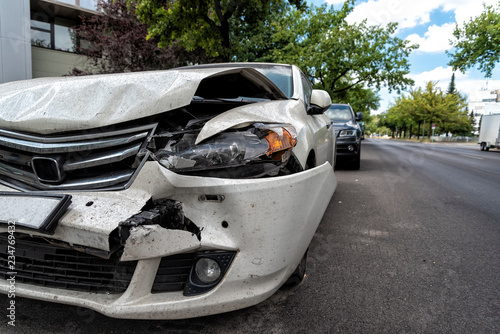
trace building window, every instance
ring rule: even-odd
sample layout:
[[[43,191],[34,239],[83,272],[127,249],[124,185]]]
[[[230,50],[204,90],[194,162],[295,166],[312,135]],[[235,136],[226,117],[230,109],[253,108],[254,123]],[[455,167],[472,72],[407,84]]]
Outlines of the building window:
[[[60,2],[76,6],[76,4],[77,0],[57,0]]]
[[[76,52],[77,40],[74,34],[72,27],[76,25],[76,22],[56,17],[57,18],[47,18],[46,21],[42,21],[33,19],[31,21],[31,45],[41,47],[57,50],[71,52]]]
[[[50,23],[41,21],[31,20],[31,45],[38,46],[46,48],[52,48],[52,29]]]
[[[98,10],[99,2],[101,1],[95,0],[80,0],[80,7],[97,11]]]
[[[102,0],[57,0],[60,2],[83,8],[92,10],[97,11],[98,9],[99,2],[102,2]]]
[[[76,42],[74,30],[72,28],[75,24],[75,22],[58,18],[54,18],[54,48],[57,50],[67,51],[72,52],[76,52]]]

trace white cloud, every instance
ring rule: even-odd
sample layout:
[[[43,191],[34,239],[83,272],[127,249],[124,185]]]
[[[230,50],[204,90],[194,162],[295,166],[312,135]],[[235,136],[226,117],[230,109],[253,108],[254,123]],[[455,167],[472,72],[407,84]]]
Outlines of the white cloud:
[[[471,17],[479,15],[483,10],[483,2],[487,5],[497,4],[498,0],[421,0],[417,1],[397,0],[367,0],[357,5],[347,19],[351,23],[360,22],[366,19],[369,25],[385,25],[391,22],[397,22],[399,31],[414,28],[421,25],[429,24],[432,12],[439,11],[449,13],[451,22],[448,22],[440,26],[436,25],[430,26],[423,36],[419,34],[411,34],[407,39],[420,45],[419,52],[442,52],[451,48],[449,40],[454,39],[452,33],[456,23],[463,24],[464,21],[469,21]],[[339,4],[345,2],[342,0],[324,0],[329,4]]]
[[[445,12],[453,12],[455,16],[456,22],[461,23],[481,13],[483,9],[482,2],[488,5],[497,3],[497,0],[423,0],[416,1],[397,0],[367,0],[369,1],[357,5],[347,19],[351,22],[360,22],[366,18],[369,25],[385,25],[390,22],[395,22],[399,23],[399,29],[410,28],[430,22],[430,16],[433,11],[437,10],[441,10]],[[338,2],[338,0],[329,0],[334,1]]]
[[[487,5],[496,5],[499,0],[420,0],[416,1],[400,0],[361,0],[364,2],[358,4],[348,18],[349,23],[360,22],[366,19],[369,25],[385,25],[390,22],[397,22],[399,27],[398,36],[404,36],[414,32],[418,32],[405,37],[413,44],[419,44],[420,48],[415,53],[419,54],[418,61],[433,69],[420,73],[413,73],[409,76],[415,80],[415,87],[424,87],[428,81],[435,81],[441,90],[446,91],[450,82],[453,71],[450,67],[429,61],[423,59],[426,53],[434,53],[443,52],[450,49],[449,40],[453,38],[452,33],[456,23],[460,25],[479,15],[483,10],[483,2]],[[455,71],[456,88],[463,94],[468,96],[470,92],[486,88],[491,89],[500,89],[500,80],[491,80],[482,79],[485,75],[474,68],[464,74]],[[384,87],[379,93],[382,99],[380,109],[374,112],[375,114],[386,111],[388,106],[397,96],[395,92],[390,93]],[[493,79],[500,78],[500,65],[493,72]],[[341,4],[342,0],[323,0],[330,4]],[[440,17],[440,22],[430,22],[431,18]],[[421,28],[424,24],[428,29],[424,32]],[[419,28],[415,31],[411,28]]]
[[[452,34],[455,27],[455,24],[448,23],[441,26],[433,25],[429,27],[423,38],[417,34],[412,34],[405,38],[413,44],[419,44],[419,48],[418,51],[423,52],[443,52],[451,48],[449,41],[452,37]]]
[[[426,83],[430,81],[437,82],[437,86],[441,88],[443,91],[447,90],[449,83],[450,83],[453,72],[451,67],[444,67],[440,66],[432,70],[424,72],[414,75],[409,75],[415,82],[415,87],[425,87]],[[455,72],[455,78],[456,82],[466,76],[460,72]]]
[[[455,79],[456,89],[467,96],[471,92],[486,88],[494,90],[500,89],[500,80],[491,80],[471,78],[471,72],[478,72],[475,69],[464,74],[460,72],[455,72]],[[452,67],[444,67],[440,66],[432,70],[409,76],[415,81],[415,87],[424,87],[427,82],[430,81],[438,82],[437,85],[442,91],[447,91],[453,72]],[[495,70],[497,73],[499,70]]]
[[[345,0],[325,0],[325,4],[326,3],[330,5],[336,5],[344,3]]]
[[[454,5],[453,8],[455,15],[456,22],[460,25],[474,17],[480,15],[483,10],[482,2],[488,5],[494,5],[498,3],[498,0],[486,0],[466,1],[462,0],[458,5],[451,3],[446,5]]]
[[[473,79],[467,78],[462,78],[461,80],[457,80],[456,83],[457,90],[468,96],[471,92],[476,91],[483,89],[495,90],[500,89],[500,80]]]
[[[368,25],[385,25],[390,22],[398,22],[400,29],[413,27],[430,22],[430,14],[433,10],[437,9],[444,0],[426,0],[414,1],[392,0],[368,0],[370,1],[358,5],[348,17],[348,21],[353,22],[359,22],[367,18]]]

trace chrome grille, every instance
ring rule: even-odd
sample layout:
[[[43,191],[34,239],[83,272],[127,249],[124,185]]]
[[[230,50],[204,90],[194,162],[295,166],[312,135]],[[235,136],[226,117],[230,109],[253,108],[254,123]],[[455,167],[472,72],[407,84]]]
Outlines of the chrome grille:
[[[146,161],[148,154],[144,149],[157,124],[151,124],[143,126],[125,129],[88,132],[62,136],[41,136],[31,135],[4,130],[0,130],[0,180],[4,183],[9,184],[21,189],[54,190],[77,190],[114,189],[124,188],[130,182],[140,166]]]

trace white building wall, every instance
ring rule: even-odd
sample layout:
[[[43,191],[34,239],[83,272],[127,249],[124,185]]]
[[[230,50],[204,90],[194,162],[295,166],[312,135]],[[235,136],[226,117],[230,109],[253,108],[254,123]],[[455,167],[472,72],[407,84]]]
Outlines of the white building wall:
[[[0,0],[0,83],[32,78],[31,53],[30,30],[30,5],[29,0]]]
[[[469,112],[473,110],[475,117],[475,122],[474,129],[476,133],[478,133],[479,123],[482,115],[487,114],[500,112],[500,105],[499,90],[484,90],[474,91],[469,94],[469,104],[468,108]]]
[[[491,103],[485,106],[483,115],[500,114],[500,103]]]
[[[491,104],[497,104],[498,97],[497,96],[497,92],[493,90],[481,90],[479,91],[474,91],[469,94],[469,110],[474,112],[475,114],[482,115],[484,112],[485,106]]]

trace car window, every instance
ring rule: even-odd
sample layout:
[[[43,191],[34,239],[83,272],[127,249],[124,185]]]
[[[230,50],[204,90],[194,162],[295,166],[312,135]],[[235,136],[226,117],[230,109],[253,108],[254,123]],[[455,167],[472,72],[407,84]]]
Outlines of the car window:
[[[303,88],[304,98],[304,100],[307,106],[309,107],[310,105],[310,101],[312,93],[312,89],[311,84],[304,74],[302,72],[301,74],[301,80]]]
[[[353,113],[351,109],[348,105],[332,105],[326,112],[327,116],[334,122],[345,122],[349,121],[353,119]]]

